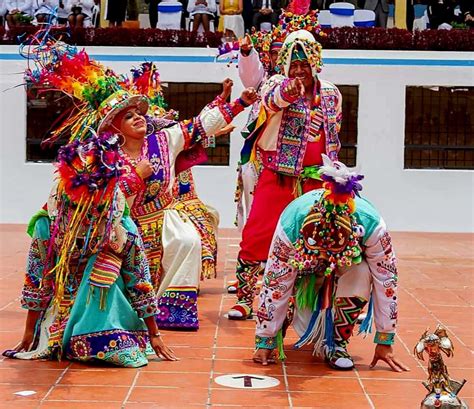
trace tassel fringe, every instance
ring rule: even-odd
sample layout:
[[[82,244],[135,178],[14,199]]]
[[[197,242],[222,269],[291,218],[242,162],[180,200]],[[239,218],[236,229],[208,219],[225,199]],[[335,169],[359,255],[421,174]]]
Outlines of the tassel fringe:
[[[373,319],[373,296],[371,295],[368,307],[367,315],[363,322],[361,324],[359,328],[358,335],[363,334],[365,338],[369,333],[372,333]]]

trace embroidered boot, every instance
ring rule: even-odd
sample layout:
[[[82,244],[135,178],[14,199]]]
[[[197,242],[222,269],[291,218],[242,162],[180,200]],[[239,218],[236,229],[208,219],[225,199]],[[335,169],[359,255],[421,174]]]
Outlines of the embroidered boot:
[[[335,299],[334,306],[335,310],[334,319],[334,338],[335,346],[334,351],[330,352],[326,347],[326,359],[328,363],[332,368],[340,370],[351,370],[354,366],[352,358],[347,351],[347,346],[352,335],[353,329],[362,310],[368,301],[363,298],[359,297],[341,297]]]
[[[260,262],[256,261],[246,261],[238,259],[237,263],[236,276],[238,281],[237,294],[238,302],[228,311],[228,318],[231,319],[243,320],[252,317],[252,306],[256,291],[256,286],[259,273],[262,268]]]

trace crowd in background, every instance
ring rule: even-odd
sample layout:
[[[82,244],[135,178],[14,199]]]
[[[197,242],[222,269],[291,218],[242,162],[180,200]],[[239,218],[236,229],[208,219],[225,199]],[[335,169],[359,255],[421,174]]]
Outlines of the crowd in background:
[[[181,21],[181,29],[196,31],[201,30],[205,32],[214,31],[224,32],[227,38],[239,38],[254,28],[258,30],[262,28],[262,24],[275,25],[281,12],[287,5],[287,0],[177,0],[184,6]],[[11,26],[52,22],[57,25],[67,25],[73,28],[99,26],[100,0],[0,0],[0,24]],[[407,0],[407,29],[412,30],[415,16],[414,5],[419,4],[425,5],[428,27],[432,29],[446,29],[462,27],[474,28],[474,0]],[[374,10],[376,26],[386,28],[391,4],[395,0],[344,0],[358,9]],[[123,0],[108,0],[105,17],[110,27],[121,26],[130,11],[130,3],[137,5],[137,1]],[[158,21],[158,5],[162,0],[144,0],[148,6],[150,26],[156,29]],[[311,9],[325,10],[339,0],[311,0]]]
[[[186,23],[190,18],[193,22],[192,29],[196,32],[200,23],[205,31],[209,31],[211,21],[218,31],[226,32],[226,27],[230,26],[235,37],[241,38],[244,32],[249,32],[254,28],[259,31],[262,23],[276,24],[282,9],[287,6],[288,0],[178,0],[183,6],[183,14],[181,24],[181,29],[189,29]],[[426,8],[426,15],[429,28],[434,29],[443,29],[463,26],[474,28],[474,0],[406,0],[407,10],[407,29],[412,30],[415,17],[415,6],[419,4]],[[395,0],[346,0],[344,1],[353,4],[356,9],[365,9],[374,11],[376,15],[375,26],[386,28],[391,4],[393,4]],[[145,0],[149,6],[150,26],[157,27],[158,15],[157,8],[161,0]],[[330,5],[342,0],[311,0],[311,10],[328,10]]]

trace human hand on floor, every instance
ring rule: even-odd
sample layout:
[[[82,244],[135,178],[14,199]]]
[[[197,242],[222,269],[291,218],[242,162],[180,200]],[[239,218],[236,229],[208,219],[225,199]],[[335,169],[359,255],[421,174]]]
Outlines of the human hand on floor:
[[[263,366],[267,366],[269,364],[275,363],[274,350],[270,349],[263,349],[261,348],[256,350],[253,356],[253,360],[254,362],[262,364]]]
[[[25,330],[25,332],[21,341],[13,350],[17,352],[28,352],[31,348],[34,338],[34,331]]]
[[[397,372],[410,371],[409,367],[402,363],[394,354],[392,345],[377,344],[375,350],[374,357],[370,365],[370,368],[374,368],[378,361],[381,360],[387,363],[393,371]]]
[[[176,356],[173,350],[165,345],[161,337],[161,335],[157,334],[158,335],[154,335],[150,336],[150,343],[156,354],[159,358],[171,361],[176,361],[180,359],[176,357]]]

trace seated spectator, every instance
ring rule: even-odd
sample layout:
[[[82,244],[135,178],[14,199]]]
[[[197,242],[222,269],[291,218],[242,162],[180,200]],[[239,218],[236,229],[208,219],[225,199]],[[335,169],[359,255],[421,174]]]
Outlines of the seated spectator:
[[[109,27],[121,27],[124,20],[125,20],[127,4],[127,0],[108,0],[107,5],[107,14],[106,18],[109,22]]]
[[[57,24],[63,26],[67,25],[69,13],[68,9],[66,8],[66,4],[67,0],[59,0],[59,6],[57,12]]]
[[[243,0],[221,0],[219,7],[221,16],[219,22],[219,31],[224,32],[224,36],[230,41],[243,37],[245,33],[244,22],[242,15],[243,7]]]
[[[263,22],[269,22],[273,25],[276,25],[281,11],[281,4],[280,0],[253,0],[253,7],[254,11],[252,27],[253,27],[257,30],[260,30],[260,24]]]
[[[79,28],[84,27],[84,20],[88,18],[89,19],[91,18],[92,8],[94,4],[93,0],[66,0],[67,2],[66,7],[69,13],[68,18],[69,26],[72,28]]]
[[[389,9],[389,0],[365,0],[364,9],[370,10],[374,11],[375,15],[375,26],[378,27],[386,28],[388,19]],[[357,9],[357,4],[356,7]]]
[[[462,22],[471,28],[474,28],[474,2],[471,0],[461,0],[460,4],[461,8],[462,17]]]
[[[217,9],[215,0],[189,0],[187,9],[189,13],[190,17],[193,21],[193,25],[192,32],[196,34],[201,24],[202,24],[204,32],[207,34],[210,30],[210,20],[214,18],[214,13],[216,13]]]
[[[0,26],[3,26],[4,24],[4,19],[7,13],[7,9],[6,7],[5,0],[0,0]]]
[[[427,12],[431,29],[451,29],[453,22],[459,21],[458,17],[455,14],[455,9],[458,5],[457,0],[430,0],[428,5]]]
[[[52,22],[54,16],[59,8],[59,0],[33,0],[34,14],[38,23],[45,23]]]
[[[92,7],[91,14],[92,26],[96,28],[99,28],[100,26],[100,0],[94,0],[94,6]]]
[[[29,22],[33,19],[32,12],[32,0],[6,0],[6,8],[8,13],[6,16],[7,23],[10,28],[20,25],[25,24],[25,22]]]

